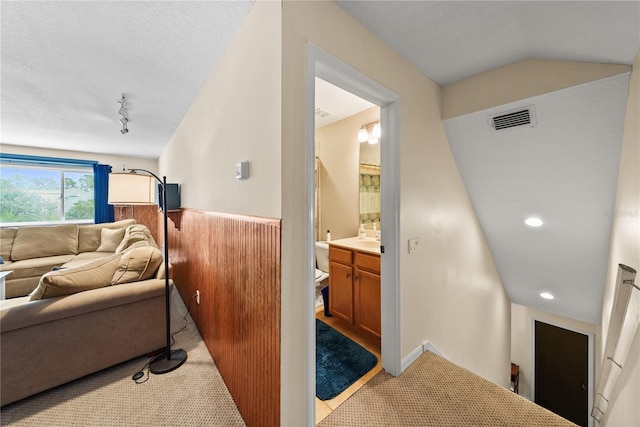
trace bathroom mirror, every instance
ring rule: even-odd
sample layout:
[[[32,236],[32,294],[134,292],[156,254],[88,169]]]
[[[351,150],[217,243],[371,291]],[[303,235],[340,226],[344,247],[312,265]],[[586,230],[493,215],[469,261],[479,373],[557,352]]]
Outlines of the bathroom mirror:
[[[372,144],[365,142],[360,144],[359,177],[359,199],[360,223],[364,224],[366,229],[372,229],[374,224],[380,229],[381,196],[380,175],[380,143]]]

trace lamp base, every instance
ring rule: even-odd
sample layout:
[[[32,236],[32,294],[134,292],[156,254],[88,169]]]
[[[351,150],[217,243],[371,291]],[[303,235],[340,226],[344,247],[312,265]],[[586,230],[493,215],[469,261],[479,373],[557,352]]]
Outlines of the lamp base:
[[[149,367],[151,373],[156,374],[164,374],[173,371],[179,367],[185,362],[187,358],[187,354],[185,350],[181,349],[171,350],[171,358],[168,360],[166,354],[164,354],[151,363]]]

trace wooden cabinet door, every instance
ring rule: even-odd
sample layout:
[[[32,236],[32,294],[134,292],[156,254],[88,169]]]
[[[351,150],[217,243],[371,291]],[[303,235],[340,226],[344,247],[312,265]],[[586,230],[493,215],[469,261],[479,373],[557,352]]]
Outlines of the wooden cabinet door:
[[[332,261],[330,262],[329,281],[330,281],[329,290],[330,310],[331,314],[353,325],[353,267]]]
[[[356,275],[354,279],[354,287],[355,324],[357,328],[366,333],[375,337],[379,340],[381,339],[381,305],[380,276],[360,269],[356,269]]]

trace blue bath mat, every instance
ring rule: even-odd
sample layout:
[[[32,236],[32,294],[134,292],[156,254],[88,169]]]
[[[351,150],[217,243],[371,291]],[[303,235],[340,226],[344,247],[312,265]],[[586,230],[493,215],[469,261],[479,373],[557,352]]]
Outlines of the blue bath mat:
[[[370,370],[377,364],[376,356],[349,338],[343,335],[320,320],[316,319],[316,396],[321,400],[328,400],[334,398]]]

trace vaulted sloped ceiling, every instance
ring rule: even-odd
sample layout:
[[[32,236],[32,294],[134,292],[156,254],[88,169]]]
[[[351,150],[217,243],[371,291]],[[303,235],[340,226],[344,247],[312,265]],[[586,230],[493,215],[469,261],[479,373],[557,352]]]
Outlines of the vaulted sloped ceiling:
[[[454,156],[505,287],[511,301],[568,317],[599,324],[608,259],[610,236],[629,77],[627,73],[447,120],[444,124]],[[490,124],[489,116],[530,106],[535,110],[535,123],[495,132]],[[539,217],[545,223],[540,227],[528,227],[524,222],[527,217]],[[551,301],[540,298],[540,292],[549,292],[556,297]]]

